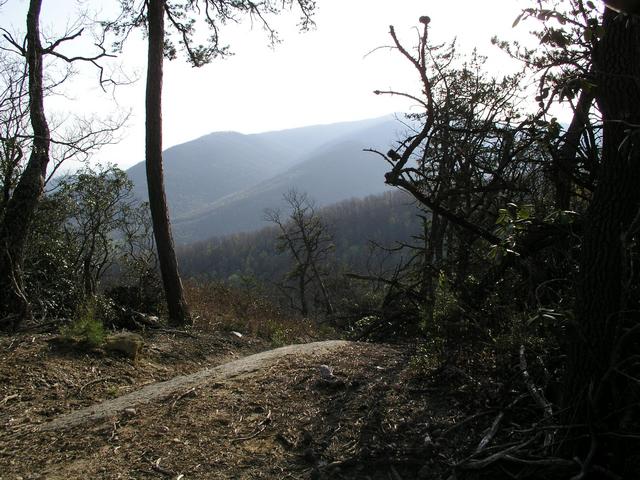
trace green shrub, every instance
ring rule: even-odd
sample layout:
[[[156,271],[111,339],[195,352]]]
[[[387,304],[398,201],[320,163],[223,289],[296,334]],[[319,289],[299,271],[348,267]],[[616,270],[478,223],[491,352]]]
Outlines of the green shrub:
[[[445,340],[439,337],[435,337],[428,340],[423,344],[418,347],[409,362],[409,371],[416,377],[424,377],[441,367],[445,359]]]
[[[291,333],[279,326],[275,326],[271,333],[271,343],[273,347],[281,347],[286,345],[291,342],[289,340],[290,334]]]
[[[109,314],[109,306],[112,312],[113,307],[107,302],[99,297],[88,299],[77,307],[74,317],[70,324],[61,329],[62,336],[89,347],[98,347],[104,342],[105,336],[105,332],[102,319]]]

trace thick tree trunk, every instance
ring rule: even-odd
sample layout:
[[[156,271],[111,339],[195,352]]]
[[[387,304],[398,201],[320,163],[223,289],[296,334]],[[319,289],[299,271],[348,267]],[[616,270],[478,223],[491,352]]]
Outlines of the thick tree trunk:
[[[42,0],[31,0],[27,16],[27,59],[29,80],[30,118],[34,137],[30,158],[10,200],[6,204],[4,217],[0,226],[0,326],[16,328],[22,320],[30,315],[28,302],[24,290],[22,269],[26,243],[35,211],[43,191],[49,156],[50,134],[44,111],[43,72],[43,58],[39,27],[39,19]]]
[[[146,92],[146,168],[150,207],[160,267],[167,303],[170,323],[174,325],[182,325],[190,323],[191,319],[184,295],[175,253],[164,187],[162,157],[162,87],[164,42],[164,0],[148,0],[148,66]]]
[[[624,408],[629,398],[618,393],[630,379],[617,375],[612,369],[612,362],[616,362],[616,341],[623,323],[631,313],[627,310],[625,284],[631,271],[628,256],[629,230],[640,206],[640,140],[636,129],[640,119],[640,19],[621,16],[607,9],[604,18],[605,33],[594,57],[598,85],[596,99],[604,120],[602,160],[595,191],[585,216],[584,232],[576,310],[577,331],[569,348],[564,403],[568,413],[565,420],[572,425],[589,425],[583,428],[577,427],[574,438],[582,435],[596,439],[596,443],[578,441],[565,447],[571,455],[577,455],[584,459],[592,445],[599,445],[600,450],[593,460],[612,468],[620,466],[621,444],[612,438],[598,438],[599,433],[619,430],[622,411],[619,416],[611,413]]]

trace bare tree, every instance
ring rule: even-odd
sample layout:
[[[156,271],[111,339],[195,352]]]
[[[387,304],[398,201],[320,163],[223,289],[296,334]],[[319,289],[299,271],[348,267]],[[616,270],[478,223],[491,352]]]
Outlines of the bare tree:
[[[22,62],[18,62],[8,57],[4,52],[0,52],[0,183],[2,190],[2,195],[0,199],[0,219],[2,219],[4,210],[11,197],[20,175],[22,161],[24,157],[24,151],[27,146],[27,140],[22,136],[28,128],[29,112],[27,85],[27,76]]]
[[[5,192],[9,198],[4,203],[4,210],[0,230],[0,325],[14,328],[24,319],[30,317],[29,301],[24,286],[22,271],[26,244],[36,208],[43,192],[51,156],[51,130],[44,109],[44,97],[47,89],[44,72],[44,58],[50,56],[68,65],[78,62],[90,63],[99,69],[101,85],[112,80],[103,76],[103,69],[98,62],[109,55],[100,42],[96,43],[97,52],[91,55],[70,57],[60,53],[59,46],[82,36],[83,28],[68,33],[43,45],[40,29],[40,15],[42,0],[30,0],[27,16],[25,42],[18,42],[6,28],[0,28],[4,44],[2,50],[24,58],[25,67],[30,125],[30,132],[17,133],[14,128],[13,137],[3,140],[4,146],[12,150],[6,159],[10,161],[7,170],[9,185],[5,182]],[[79,144],[68,139],[62,140],[58,143],[69,148],[69,152],[87,152],[94,146],[108,141],[114,129],[109,127],[104,131],[106,137],[94,144],[91,139],[94,132],[81,131]],[[16,182],[15,177],[22,154],[22,148],[18,149],[17,138],[28,139],[31,153]],[[20,99],[12,105],[20,111]],[[17,79],[17,86],[23,80]]]
[[[301,314],[306,317],[309,313],[308,286],[315,282],[321,293],[325,310],[328,315],[332,315],[334,311],[325,282],[327,256],[334,248],[333,240],[325,224],[317,213],[313,202],[309,200],[306,194],[291,190],[282,196],[290,208],[290,213],[284,218],[279,210],[273,210],[269,209],[265,211],[265,219],[275,224],[280,231],[277,248],[279,252],[288,252],[292,258],[294,265],[287,277],[296,281]]]
[[[44,186],[44,180],[49,159],[50,133],[44,109],[43,66],[43,48],[41,42],[39,20],[42,0],[31,0],[27,16],[26,49],[16,42],[12,42],[26,59],[28,67],[28,82],[30,117],[34,138],[30,158],[22,176],[5,208],[3,221],[0,227],[0,308],[3,313],[2,323],[10,325],[15,328],[21,320],[29,316],[29,307],[22,280],[22,264],[25,245],[33,215]]]

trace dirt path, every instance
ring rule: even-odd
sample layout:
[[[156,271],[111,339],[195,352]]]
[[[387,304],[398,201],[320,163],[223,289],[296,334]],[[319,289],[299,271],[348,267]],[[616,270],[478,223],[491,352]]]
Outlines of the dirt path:
[[[290,346],[268,351],[143,386],[112,399],[62,411],[39,422],[23,422],[10,431],[0,428],[0,480],[160,480],[254,480],[258,479],[385,480],[392,478],[440,478],[437,468],[428,467],[435,475],[427,477],[418,475],[428,457],[434,457],[433,446],[423,442],[435,431],[448,428],[452,416],[457,415],[449,397],[443,398],[407,387],[411,377],[406,346],[354,342],[329,341]],[[324,363],[333,369],[334,381],[324,381],[317,367]],[[114,372],[101,370],[99,379]],[[26,400],[26,390],[19,401]]]
[[[229,379],[254,372],[268,367],[284,357],[290,355],[323,354],[345,347],[352,343],[345,341],[325,341],[303,344],[291,345],[248,356],[241,359],[210,368],[206,368],[192,374],[177,376],[167,381],[151,384],[128,394],[59,416],[50,421],[39,426],[36,431],[43,432],[73,427],[112,416],[129,408],[142,404],[165,398],[177,392],[183,392],[209,383],[222,382]]]

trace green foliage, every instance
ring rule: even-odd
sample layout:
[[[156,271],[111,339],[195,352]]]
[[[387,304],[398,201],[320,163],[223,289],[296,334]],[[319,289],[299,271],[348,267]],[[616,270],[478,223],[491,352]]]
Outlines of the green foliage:
[[[24,270],[28,292],[36,315],[53,314],[58,317],[74,316],[86,301],[99,291],[101,281],[109,270],[117,272],[119,283],[132,287],[136,294],[124,298],[142,299],[150,304],[159,284],[146,204],[141,205],[133,198],[131,182],[123,171],[113,166],[93,168],[87,168],[58,180],[54,192],[44,197],[39,204],[29,238]]]
[[[534,206],[529,204],[517,205],[514,203],[508,203],[506,207],[498,210],[498,216],[495,223],[496,224],[495,231],[496,235],[503,240],[502,245],[493,246],[490,251],[490,256],[494,258],[500,258],[506,254],[516,254],[517,243],[521,236],[526,233],[534,218]]]
[[[97,347],[103,344],[105,339],[105,331],[102,319],[109,314],[110,307],[106,301],[96,298],[90,298],[78,306],[75,314],[70,324],[61,329],[62,336],[81,345],[91,347]]]
[[[292,331],[280,325],[276,324],[272,324],[268,327],[271,331],[270,336],[271,345],[274,347],[281,347],[291,343],[292,337]]]
[[[380,316],[376,315],[369,315],[361,318],[356,322],[354,328],[356,332],[362,332],[370,330],[375,324],[380,322],[381,320]]]
[[[444,324],[448,321],[455,319],[461,311],[455,295],[452,290],[448,280],[444,272],[440,272],[434,299],[433,316],[433,326],[423,325],[424,330],[431,333],[435,330],[441,329]]]
[[[418,347],[412,356],[409,363],[409,368],[412,376],[419,377],[424,377],[430,374],[439,368],[445,360],[445,342],[443,338],[439,337],[432,337]]]
[[[75,245],[69,241],[65,234],[64,228],[66,224],[68,212],[64,203],[50,197],[44,197],[36,210],[31,233],[28,239],[27,250],[24,267],[25,281],[29,294],[32,299],[32,306],[35,312],[44,315],[51,313],[60,317],[69,317],[73,315],[76,309],[78,301],[83,297],[77,281],[77,271],[73,256]]]

